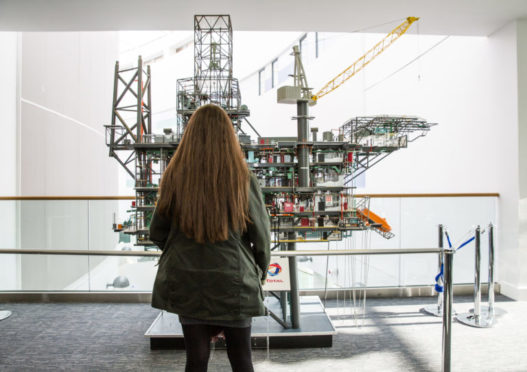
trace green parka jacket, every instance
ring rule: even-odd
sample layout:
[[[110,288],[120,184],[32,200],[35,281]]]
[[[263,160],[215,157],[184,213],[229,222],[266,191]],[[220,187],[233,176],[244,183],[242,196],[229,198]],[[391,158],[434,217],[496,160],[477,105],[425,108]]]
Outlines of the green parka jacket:
[[[150,238],[162,250],[152,295],[152,307],[189,317],[208,320],[237,320],[255,316],[265,315],[261,282],[266,278],[270,257],[270,231],[269,218],[266,210],[257,178],[250,171],[249,215],[252,222],[246,232],[242,235],[231,232],[228,240],[212,244],[200,244],[188,238],[163,216],[155,212],[150,227]]]

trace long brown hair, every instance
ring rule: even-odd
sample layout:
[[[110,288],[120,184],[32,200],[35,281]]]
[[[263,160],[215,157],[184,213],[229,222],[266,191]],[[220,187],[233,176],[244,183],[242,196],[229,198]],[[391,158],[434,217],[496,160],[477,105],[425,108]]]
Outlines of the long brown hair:
[[[229,116],[221,107],[208,103],[196,110],[189,120],[182,138],[175,153],[162,176],[160,187],[160,195],[157,205],[158,212],[169,217],[186,236],[200,243],[223,241],[228,239],[229,229],[241,233],[246,230],[248,220],[248,194],[249,170]]]

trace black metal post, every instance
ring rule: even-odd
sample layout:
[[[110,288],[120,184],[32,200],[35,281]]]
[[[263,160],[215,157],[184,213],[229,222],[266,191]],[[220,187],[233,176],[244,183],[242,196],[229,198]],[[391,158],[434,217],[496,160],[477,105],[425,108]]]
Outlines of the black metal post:
[[[148,114],[147,118],[148,122],[148,134],[153,134],[152,129],[152,109],[151,90],[151,86],[152,82],[151,77],[151,70],[150,65],[147,65],[147,75],[148,87],[146,87],[147,91],[147,96]]]
[[[308,100],[297,100],[297,129],[298,137],[297,141],[298,171],[298,187],[310,187],[310,173],[309,150],[308,141],[309,143],[308,104]],[[289,257],[290,281],[290,315],[292,328],[300,328],[300,302],[298,290],[297,267],[296,257]],[[289,242],[287,246],[289,250],[295,250],[296,232],[288,232],[288,238]]]
[[[110,144],[109,148],[110,156],[112,156],[113,150],[112,146],[114,145],[115,138],[116,110],[116,105],[118,90],[119,65],[119,61],[116,61],[114,73],[114,82],[113,93],[112,110],[111,121],[110,140]]]
[[[138,58],[137,82],[137,111],[136,115],[137,119],[137,124],[136,128],[137,132],[136,141],[138,143],[143,143],[142,132],[143,127],[142,108],[142,99],[143,95],[142,92],[143,88],[142,85],[143,69],[142,58],[140,55]]]
[[[287,303],[288,293],[285,291],[281,291],[280,294],[280,303],[282,311],[282,319],[287,322]],[[282,251],[287,250],[287,245],[284,243],[280,243],[280,250]]]
[[[290,309],[291,327],[295,329],[300,328],[300,304],[298,288],[297,271],[297,264],[296,257],[289,257],[288,260],[289,264],[290,276]],[[287,235],[289,241],[294,241],[296,238],[296,232],[289,232]],[[296,243],[294,242],[287,243],[288,250],[293,251],[295,250]]]
[[[310,181],[309,146],[306,144],[309,140],[308,107],[308,100],[297,100],[297,118],[298,140],[297,151],[299,172],[298,170],[299,187],[309,187]]]

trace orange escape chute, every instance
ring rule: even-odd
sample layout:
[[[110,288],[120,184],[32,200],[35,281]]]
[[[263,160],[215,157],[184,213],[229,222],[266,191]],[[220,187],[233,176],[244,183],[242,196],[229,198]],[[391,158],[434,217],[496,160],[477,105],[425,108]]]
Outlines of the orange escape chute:
[[[387,222],[386,219],[382,218],[367,208],[363,208],[362,210],[358,210],[357,212],[359,217],[360,218],[365,221],[368,226],[372,223],[380,225],[378,228],[383,231],[386,232],[390,232],[392,228],[391,227]]]

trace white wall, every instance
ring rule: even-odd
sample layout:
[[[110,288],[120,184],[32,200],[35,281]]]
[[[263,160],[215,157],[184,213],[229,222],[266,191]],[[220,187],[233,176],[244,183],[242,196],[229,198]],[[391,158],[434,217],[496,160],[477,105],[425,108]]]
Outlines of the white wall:
[[[118,194],[118,163],[108,156],[103,125],[110,123],[112,103],[114,65],[118,55],[118,35],[112,32],[74,33],[21,33],[21,49],[20,62],[21,74],[20,97],[21,104],[20,131],[20,173],[19,196],[89,196]],[[22,201],[20,205],[19,214],[20,248],[53,249],[112,249],[113,247],[91,246],[90,240],[93,217],[87,201]],[[100,259],[83,256],[28,256],[21,257],[22,289],[35,290],[64,288],[86,272],[89,264],[94,264]],[[106,221],[106,229],[98,231],[97,241],[116,241],[118,237],[111,229],[112,202],[108,202],[107,214],[102,213],[98,221]]]
[[[8,196],[16,194],[16,129],[17,107],[16,103],[17,85],[17,33],[11,32],[0,32],[0,44],[2,51],[2,58],[0,61],[0,75],[2,83],[2,88],[0,91],[0,110],[3,114],[3,118],[0,123],[0,131],[2,134],[0,137],[0,159],[3,159],[2,164],[2,177],[0,177],[0,195]]]
[[[366,177],[366,187],[357,191],[371,193],[425,193],[500,192],[498,230],[499,280],[517,289],[520,285],[520,257],[518,251],[518,122],[517,71],[519,62],[516,58],[516,23],[511,23],[489,37],[450,37],[405,35],[360,73],[319,102],[309,113],[317,118],[310,123],[321,131],[338,128],[346,119],[362,115],[399,114],[416,115],[438,124],[427,136],[409,144],[408,148],[396,152],[368,171]],[[316,61],[305,65],[309,85],[317,89],[360,56],[383,35],[359,34],[345,35],[319,34],[319,38],[327,40],[327,46]],[[242,88],[246,103],[251,110],[251,122],[265,135],[296,135],[296,123],[289,118],[295,115],[295,105],[276,105],[276,90],[271,90],[258,97],[256,75],[244,81]],[[427,49],[432,49],[420,59],[402,68]],[[429,246],[435,245],[436,236],[432,235]],[[508,295],[519,298],[514,292],[505,290]],[[525,41],[521,48],[526,52]],[[471,225],[461,229],[465,232]]]
[[[519,285],[518,279],[522,269],[518,255],[518,226],[519,175],[518,116],[518,71],[517,48],[517,25],[513,22],[505,26],[489,37],[491,72],[494,79],[493,84],[490,88],[492,92],[492,101],[486,104],[492,109],[490,118],[494,123],[494,132],[488,135],[493,137],[498,145],[492,152],[499,162],[495,167],[496,173],[493,177],[500,183],[500,203],[499,252],[498,250],[499,279],[503,293],[518,300],[522,297],[518,291]]]
[[[23,33],[22,37],[21,136],[21,195],[113,195],[116,189],[116,177],[117,163],[107,155],[108,151],[105,145],[103,125],[110,123],[113,83],[113,68],[117,55],[117,33]]]
[[[17,72],[18,34],[13,32],[0,32],[0,50],[2,50],[2,57],[0,61],[0,80],[2,84],[0,91],[0,112],[2,112],[2,119],[0,123],[0,158],[2,160],[2,176],[0,176],[0,195],[5,196],[16,195],[17,183],[17,148],[16,144],[17,134]],[[0,227],[0,248],[16,248],[16,201],[2,201],[0,205],[1,222]],[[16,255],[0,255],[0,288],[12,288],[17,287],[18,261]]]

